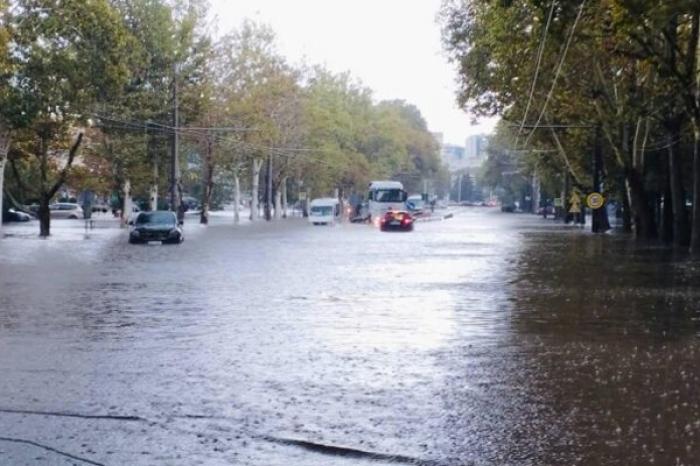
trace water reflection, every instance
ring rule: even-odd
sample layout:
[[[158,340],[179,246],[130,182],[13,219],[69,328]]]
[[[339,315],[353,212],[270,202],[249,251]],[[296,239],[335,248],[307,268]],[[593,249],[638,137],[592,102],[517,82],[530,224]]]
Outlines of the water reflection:
[[[695,437],[700,427],[697,384],[700,373],[697,359],[700,310],[697,306],[699,294],[697,266],[692,261],[661,248],[636,244],[621,236],[599,236],[554,233],[526,235],[515,271],[515,280],[509,289],[512,299],[512,344],[519,346],[519,353],[504,356],[517,363],[514,380],[528,399],[533,400],[543,409],[533,416],[537,421],[526,432],[526,439],[549,439],[529,447],[526,442],[514,442],[521,450],[528,451],[533,463],[634,464],[695,464],[698,455]]]

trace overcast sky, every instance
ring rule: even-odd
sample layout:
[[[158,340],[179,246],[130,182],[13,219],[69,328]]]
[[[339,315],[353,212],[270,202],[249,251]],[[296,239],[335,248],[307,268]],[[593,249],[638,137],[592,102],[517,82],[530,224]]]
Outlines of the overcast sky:
[[[213,13],[217,16],[220,32],[226,32],[238,26],[245,17],[271,25],[277,34],[280,51],[293,63],[323,64],[334,72],[349,71],[374,91],[376,99],[403,99],[418,106],[426,119],[430,130],[444,133],[446,141],[462,145],[468,135],[492,130],[493,122],[483,122],[478,126],[471,125],[471,118],[456,107],[455,100],[455,72],[441,52],[440,28],[435,19],[441,0],[211,0]]]

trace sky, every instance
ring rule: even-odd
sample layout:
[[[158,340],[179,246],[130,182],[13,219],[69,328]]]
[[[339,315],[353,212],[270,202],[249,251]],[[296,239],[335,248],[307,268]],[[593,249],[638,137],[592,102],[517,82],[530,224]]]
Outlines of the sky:
[[[349,72],[373,90],[376,100],[401,99],[418,106],[425,118],[431,131],[444,133],[445,142],[462,145],[469,135],[492,131],[494,121],[481,120],[479,125],[472,125],[472,118],[458,108],[455,102],[456,73],[442,52],[440,38],[440,28],[435,19],[442,0],[210,0],[213,14],[217,16],[219,33],[225,33],[239,26],[245,17],[270,25],[276,33],[280,52],[292,63],[322,64],[334,72]]]

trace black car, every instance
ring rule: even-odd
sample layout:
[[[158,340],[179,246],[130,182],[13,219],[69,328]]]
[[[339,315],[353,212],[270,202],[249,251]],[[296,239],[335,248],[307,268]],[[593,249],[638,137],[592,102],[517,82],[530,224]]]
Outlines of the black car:
[[[11,208],[6,211],[3,216],[2,221],[5,222],[27,222],[33,219],[33,218],[30,214],[20,211]]]
[[[388,211],[380,220],[380,227],[381,231],[390,231],[394,230],[401,231],[412,231],[414,226],[414,218],[408,212],[402,211]]]
[[[184,241],[183,231],[178,223],[175,213],[170,211],[140,212],[132,222],[132,226],[129,237],[130,244],[146,243],[152,241],[159,241],[165,244],[178,244]]]

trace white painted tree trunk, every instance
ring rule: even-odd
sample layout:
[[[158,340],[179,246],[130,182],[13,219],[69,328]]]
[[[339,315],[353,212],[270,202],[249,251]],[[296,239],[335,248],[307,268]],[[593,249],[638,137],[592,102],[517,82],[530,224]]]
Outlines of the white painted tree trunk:
[[[252,181],[251,200],[251,205],[250,220],[255,221],[259,218],[258,201],[259,186],[260,172],[262,167],[263,161],[262,159],[253,159]]]
[[[240,179],[237,171],[234,175],[234,224],[240,224]]]
[[[6,155],[0,153],[0,215],[1,217],[3,202],[3,197],[4,191],[3,193],[4,183],[4,174],[6,162]],[[1,234],[2,226],[2,220],[0,217],[0,239],[2,236],[2,232]],[[1,145],[1,140],[0,143]]]
[[[130,180],[127,179],[124,184],[123,189],[124,202],[123,203],[123,209],[121,221],[121,226],[124,227],[127,225],[133,209],[133,204],[131,194],[131,187]]]
[[[285,177],[282,182],[280,189],[281,189],[282,197],[282,214],[283,218],[287,218],[288,216],[288,201],[287,182],[287,178]]]
[[[0,216],[2,212],[4,190],[4,173],[7,160],[7,155],[9,151],[10,141],[10,137],[9,132],[7,132],[0,130]],[[2,226],[2,220],[0,217],[0,230],[1,232]],[[1,233],[0,237],[2,237]]]
[[[274,219],[278,221],[281,217],[282,205],[282,197],[280,189],[278,188],[277,192],[275,194]]]
[[[153,211],[158,210],[158,186],[155,184],[151,186],[150,191],[150,210]]]

